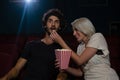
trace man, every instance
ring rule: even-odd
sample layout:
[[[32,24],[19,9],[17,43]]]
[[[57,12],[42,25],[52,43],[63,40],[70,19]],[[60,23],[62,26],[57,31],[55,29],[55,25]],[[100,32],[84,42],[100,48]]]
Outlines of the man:
[[[51,39],[49,35],[50,35],[53,30],[57,31],[59,33],[65,25],[64,22],[63,14],[57,9],[51,9],[43,15],[43,20],[42,18],[43,24],[43,26],[45,30],[45,36],[40,40],[33,41],[26,44],[24,49],[21,54],[21,55],[16,64],[4,77],[0,79],[1,80],[9,80],[13,78],[17,77],[21,69],[26,65],[26,69],[25,73],[26,72],[23,78],[23,80],[56,80],[56,77],[58,73],[58,69],[55,69],[55,55],[54,50],[58,48],[62,48],[60,46]]]

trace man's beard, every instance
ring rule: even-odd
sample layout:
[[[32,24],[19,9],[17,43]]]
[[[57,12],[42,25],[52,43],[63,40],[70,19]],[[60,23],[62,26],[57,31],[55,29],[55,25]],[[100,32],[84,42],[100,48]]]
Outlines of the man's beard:
[[[49,36],[51,34],[48,29],[49,28],[45,28],[45,30]]]

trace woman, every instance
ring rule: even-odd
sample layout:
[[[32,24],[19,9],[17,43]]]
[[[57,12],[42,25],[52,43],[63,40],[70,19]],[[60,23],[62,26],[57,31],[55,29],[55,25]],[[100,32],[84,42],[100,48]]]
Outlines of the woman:
[[[88,18],[85,17],[77,19],[71,23],[73,27],[73,34],[76,38],[79,43],[80,43],[77,48],[77,55],[73,50],[72,53],[71,58],[80,66],[82,66],[84,74],[84,76],[85,80],[119,80],[118,76],[115,71],[116,70],[114,70],[110,67],[109,52],[108,48],[107,43],[104,37],[101,33],[96,33],[95,30],[94,26],[90,20]],[[56,31],[53,31],[52,35],[51,33],[51,38],[62,46],[62,48],[65,48],[70,49],[70,48],[65,42],[57,33]],[[74,69],[70,67],[69,67],[65,70],[68,72],[74,75],[78,76],[82,76],[82,72],[79,68],[79,70]]]

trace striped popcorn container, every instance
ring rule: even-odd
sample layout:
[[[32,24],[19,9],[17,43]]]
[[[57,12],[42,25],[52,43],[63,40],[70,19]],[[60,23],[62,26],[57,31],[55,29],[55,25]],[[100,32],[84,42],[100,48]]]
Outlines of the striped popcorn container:
[[[69,64],[70,58],[72,51],[68,49],[55,49],[55,52],[56,58],[59,62],[59,65],[60,69],[67,69]]]

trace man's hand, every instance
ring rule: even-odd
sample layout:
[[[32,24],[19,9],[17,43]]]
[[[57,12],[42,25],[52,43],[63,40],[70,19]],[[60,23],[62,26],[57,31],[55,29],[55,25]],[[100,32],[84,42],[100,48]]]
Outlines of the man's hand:
[[[5,76],[1,78],[0,79],[1,80],[8,80],[6,76]]]

